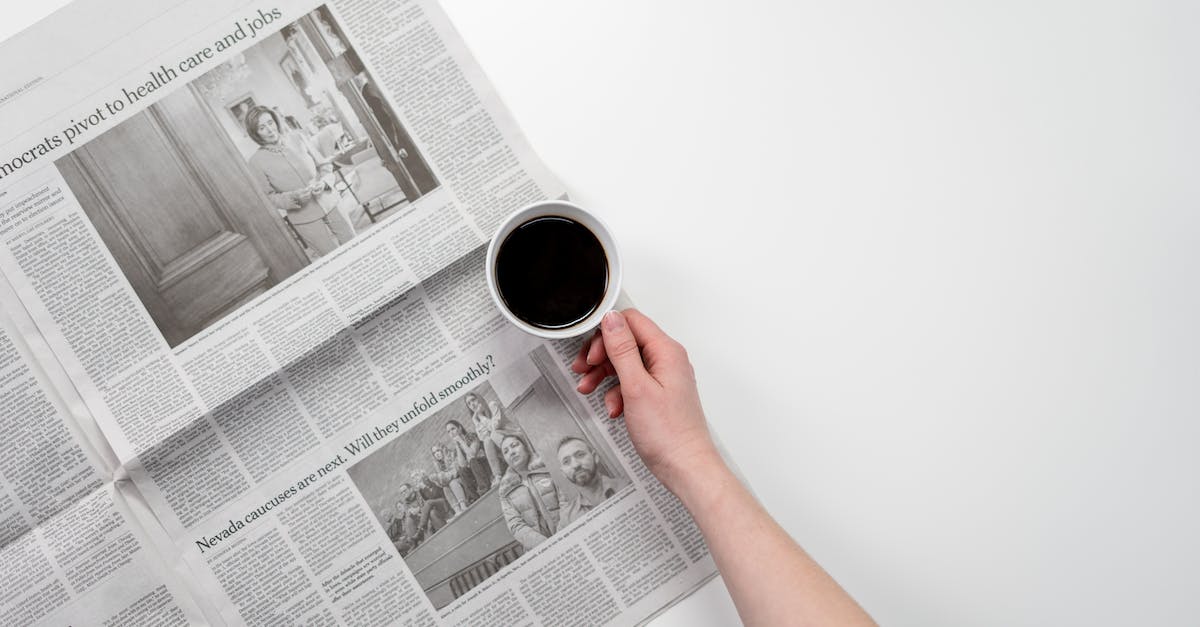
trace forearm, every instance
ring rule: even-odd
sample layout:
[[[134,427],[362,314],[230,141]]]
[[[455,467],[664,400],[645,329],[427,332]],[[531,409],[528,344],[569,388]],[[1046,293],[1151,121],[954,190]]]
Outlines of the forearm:
[[[590,394],[614,371],[621,383],[605,392],[604,403],[611,417],[625,416],[627,430],[639,454],[660,480],[679,497],[695,519],[722,574],[743,622],[749,625],[874,625],[869,616],[799,547],[734,476],[717,453],[707,429],[692,367],[685,350],[639,311],[607,312],[601,324],[601,341],[585,342],[571,368],[582,375],[578,390]]]
[[[874,625],[873,621],[841,588],[775,521],[714,453],[712,457],[673,481],[671,487],[694,517],[702,532],[744,623],[748,625]]]

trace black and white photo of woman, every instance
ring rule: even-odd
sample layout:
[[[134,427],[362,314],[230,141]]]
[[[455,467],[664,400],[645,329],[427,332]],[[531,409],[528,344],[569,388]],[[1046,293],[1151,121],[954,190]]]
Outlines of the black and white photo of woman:
[[[256,106],[247,113],[245,120],[246,133],[260,146],[248,159],[249,168],[258,185],[317,257],[324,256],[340,245],[349,242],[355,235],[354,229],[338,207],[341,196],[333,191],[332,182],[333,165],[322,159],[297,131],[290,131],[277,112],[265,106]]]

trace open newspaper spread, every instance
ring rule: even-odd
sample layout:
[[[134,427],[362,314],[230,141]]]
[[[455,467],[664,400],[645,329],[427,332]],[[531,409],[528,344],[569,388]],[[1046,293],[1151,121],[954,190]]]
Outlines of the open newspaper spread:
[[[0,624],[600,625],[641,623],[716,573],[692,518],[639,461],[620,422],[606,420],[601,398],[579,396],[569,365],[580,341],[541,342],[506,324],[489,299],[482,270],[485,241],[505,215],[531,201],[563,196],[565,191],[534,154],[436,3],[417,0],[126,0],[82,0],[0,47],[0,357]]]

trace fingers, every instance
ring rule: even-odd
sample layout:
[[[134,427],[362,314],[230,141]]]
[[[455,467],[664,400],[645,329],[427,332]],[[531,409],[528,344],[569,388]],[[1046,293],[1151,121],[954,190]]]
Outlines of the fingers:
[[[685,350],[650,319],[635,309],[629,309],[622,312],[609,312],[603,319],[598,334],[582,343],[571,368],[582,375],[577,388],[580,393],[589,394],[595,391],[607,377],[616,375],[620,382],[604,394],[604,401],[610,417],[615,418],[623,415],[625,396],[638,399],[649,384],[660,385],[668,381],[683,380],[691,371]]]
[[[580,350],[571,365],[572,370],[580,374],[585,374],[593,367],[600,364],[605,360],[606,356],[603,349],[603,342],[598,329],[593,336],[582,343]]]
[[[604,345],[603,339],[599,333],[589,342],[589,347],[585,362],[590,366],[594,366],[603,363],[607,357]]]
[[[615,374],[615,371],[610,363],[606,363],[599,366],[595,367],[584,375],[580,380],[577,389],[580,393],[589,394],[593,392],[602,383],[604,379]]]
[[[623,397],[621,391],[621,385],[619,384],[605,392],[604,399],[605,405],[610,418],[617,418],[621,416],[623,412]]]
[[[571,365],[571,369],[577,373],[584,374],[594,367],[604,362],[607,357],[607,353],[603,340],[601,329],[597,329],[594,335],[582,343],[579,351]],[[648,342],[652,342],[661,338],[670,339],[653,321],[636,309],[630,308],[622,311],[639,347],[643,347]]]
[[[580,350],[577,354],[571,365],[571,369],[578,374],[583,374],[587,372],[589,368],[586,362],[586,356],[590,346],[591,338],[581,344]]]
[[[652,320],[637,310],[632,308],[623,312],[642,350],[643,362],[654,379],[661,381],[663,376],[682,375],[690,376],[691,368],[686,351],[681,345],[658,327]]]
[[[604,316],[601,326],[602,336],[609,362],[613,365],[618,377],[628,392],[636,392],[638,388],[652,380],[643,363],[637,340],[621,312],[611,311]]]

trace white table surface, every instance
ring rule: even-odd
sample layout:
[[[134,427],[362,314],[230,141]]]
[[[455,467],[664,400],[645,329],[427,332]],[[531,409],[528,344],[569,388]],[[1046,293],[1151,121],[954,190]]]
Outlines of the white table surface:
[[[627,289],[640,306],[691,349],[710,420],[757,493],[779,520],[879,621],[891,625],[1193,625],[1200,610],[1200,54],[1200,4],[1185,2],[780,2],[445,0],[446,8],[540,154],[582,202],[605,216],[623,244]],[[716,582],[662,616],[655,625],[729,624],[737,619],[724,588]],[[64,2],[6,6],[5,36]]]

